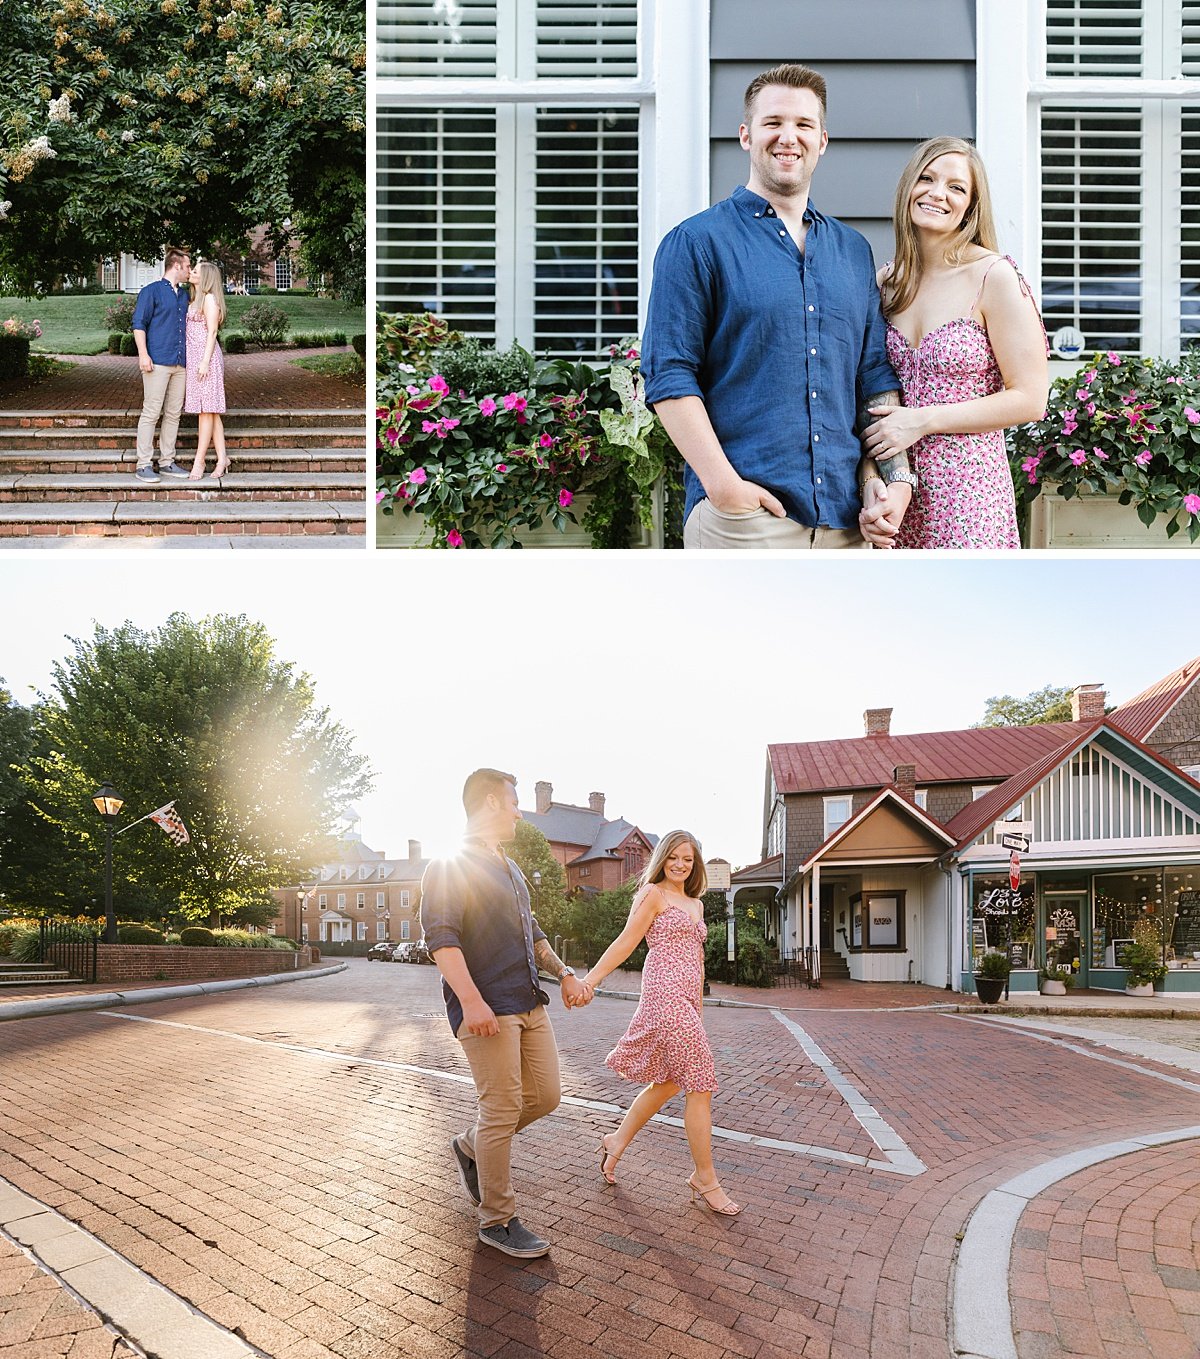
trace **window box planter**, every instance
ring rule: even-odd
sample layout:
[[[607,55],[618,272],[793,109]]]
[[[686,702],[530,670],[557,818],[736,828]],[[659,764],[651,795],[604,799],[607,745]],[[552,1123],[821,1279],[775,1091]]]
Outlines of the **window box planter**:
[[[1151,550],[1168,549],[1175,550],[1200,547],[1200,540],[1191,544],[1186,533],[1167,534],[1167,526],[1174,516],[1159,513],[1152,525],[1147,526],[1141,522],[1133,505],[1121,505],[1117,493],[1096,492],[1068,500],[1060,498],[1058,483],[1048,483],[1030,506],[1026,548],[1091,548]]]
[[[1065,995],[1067,989],[1065,983],[1061,981],[1051,980],[1043,980],[1039,987],[1041,994],[1048,995]]]
[[[568,548],[575,549],[593,547],[592,541],[581,520],[591,504],[591,496],[583,492],[576,498],[572,506],[577,522],[568,519],[561,533],[551,523],[545,522],[538,528],[523,528],[516,530],[515,541],[523,547],[542,549]],[[386,515],[376,510],[376,543],[379,548],[427,548],[431,546],[434,533],[425,516],[418,511],[401,511]],[[638,524],[630,547],[649,548],[654,546],[651,532]]]

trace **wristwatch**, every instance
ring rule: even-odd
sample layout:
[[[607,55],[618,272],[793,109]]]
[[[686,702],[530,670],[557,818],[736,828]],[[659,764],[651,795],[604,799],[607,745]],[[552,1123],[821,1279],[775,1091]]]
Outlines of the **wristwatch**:
[[[577,977],[577,974],[574,968],[565,965],[558,978],[560,983],[568,976]]]
[[[890,472],[882,471],[882,478],[887,486],[899,482],[906,483],[915,491],[918,485],[918,477],[915,472],[907,468],[899,468]]]

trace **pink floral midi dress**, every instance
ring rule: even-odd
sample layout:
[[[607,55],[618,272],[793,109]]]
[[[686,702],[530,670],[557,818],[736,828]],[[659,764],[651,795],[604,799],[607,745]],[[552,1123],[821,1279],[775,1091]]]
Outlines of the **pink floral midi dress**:
[[[704,922],[694,920],[683,906],[669,906],[656,917],[645,934],[649,949],[643,972],[641,999],[626,1032],[606,1058],[605,1065],[627,1079],[643,1083],[677,1083],[685,1092],[717,1090],[714,1058],[702,1023],[701,1010],[704,969],[703,945],[708,933]]]
[[[208,329],[204,316],[188,310],[186,317],[186,366],[185,411],[190,414],[207,413],[226,413],[222,351],[218,340],[214,346],[206,376],[202,381],[197,373],[208,340]]]
[[[896,548],[1019,549],[1020,543],[1016,518],[1015,496],[1003,430],[977,433],[929,435],[915,443],[908,452],[919,482],[896,541]],[[901,383],[904,406],[914,407],[970,401],[1002,391],[1004,384],[985,326],[968,314],[930,330],[914,348],[900,331],[888,323],[886,338],[887,356]],[[1018,273],[1023,291],[1032,299],[1028,286]]]

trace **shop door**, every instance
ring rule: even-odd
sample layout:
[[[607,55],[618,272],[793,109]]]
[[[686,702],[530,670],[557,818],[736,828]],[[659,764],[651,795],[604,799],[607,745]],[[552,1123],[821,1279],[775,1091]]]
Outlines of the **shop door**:
[[[1070,968],[1076,975],[1076,986],[1085,987],[1088,983],[1088,941],[1087,896],[1080,894],[1066,895],[1048,895],[1043,902],[1042,918],[1045,961]]]
[[[835,947],[834,904],[833,892],[826,886],[822,886],[819,916],[819,941],[820,949],[824,951],[833,951]]]

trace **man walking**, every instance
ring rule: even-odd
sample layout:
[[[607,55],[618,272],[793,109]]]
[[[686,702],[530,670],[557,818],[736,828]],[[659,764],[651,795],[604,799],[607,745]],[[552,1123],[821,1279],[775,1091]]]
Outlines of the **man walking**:
[[[186,375],[186,314],[190,298],[185,286],[191,276],[190,255],[177,249],[166,250],[163,278],[140,289],[133,316],[133,332],[143,379],[143,405],[137,428],[137,480],[149,483],[159,482],[161,475],[186,479],[189,473],[175,462],[177,432],[185,397]],[[154,436],[161,415],[158,471],[153,467]]]
[[[646,397],[686,461],[685,548],[841,548],[891,545],[916,483],[904,453],[877,464],[863,456],[855,430],[869,424],[868,405],[900,403],[897,379],[886,358],[884,328],[870,247],[859,233],[819,211],[809,198],[810,181],[827,144],[825,80],[802,65],[784,64],[759,75],[746,90],[740,140],[750,157],[749,182],[723,201],[680,224],[662,240],[656,258],[643,355]]]
[[[531,913],[528,889],[520,869],[500,847],[514,837],[519,813],[514,776],[486,767],[470,774],[462,792],[468,823],[464,848],[457,857],[429,864],[422,882],[421,919],[426,943],[441,974],[449,1021],[471,1068],[478,1099],[475,1126],[450,1140],[463,1190],[479,1210],[479,1241],[511,1256],[530,1258],[547,1254],[549,1243],[519,1223],[511,1180],[511,1145],[514,1134],[556,1108],[561,1096],[558,1053],[538,975],[541,968],[558,977],[565,1006],[586,1004],[591,995],[554,953]]]

